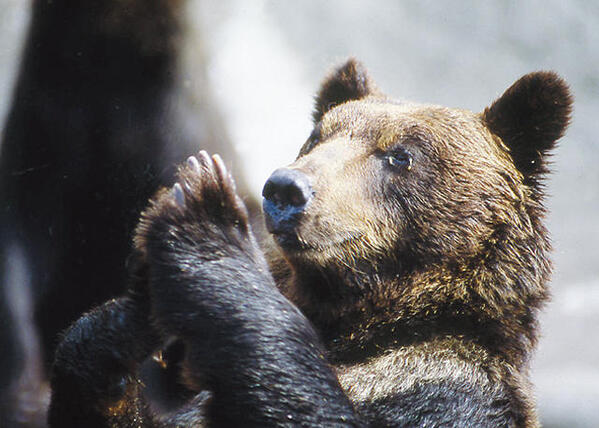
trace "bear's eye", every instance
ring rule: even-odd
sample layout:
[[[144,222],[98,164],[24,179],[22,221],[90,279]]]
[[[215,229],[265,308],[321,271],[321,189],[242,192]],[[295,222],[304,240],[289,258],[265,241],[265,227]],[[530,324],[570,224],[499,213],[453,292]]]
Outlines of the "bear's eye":
[[[387,161],[390,166],[397,169],[404,169],[411,170],[413,162],[413,158],[410,152],[403,148],[399,148],[391,151],[387,153],[386,158]]]

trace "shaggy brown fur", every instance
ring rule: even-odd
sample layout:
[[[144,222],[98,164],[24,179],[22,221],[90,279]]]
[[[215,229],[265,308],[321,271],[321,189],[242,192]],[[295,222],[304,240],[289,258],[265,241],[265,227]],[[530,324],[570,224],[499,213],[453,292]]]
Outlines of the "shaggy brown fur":
[[[315,196],[295,230],[303,250],[283,252],[295,271],[289,295],[324,335],[332,361],[357,362],[380,358],[403,361],[427,348],[428,358],[420,358],[408,372],[427,376],[435,354],[466,349],[461,358],[481,368],[496,384],[505,384],[518,426],[537,425],[528,379],[528,362],[537,339],[537,312],[548,295],[546,285],[550,275],[549,242],[542,221],[544,214],[540,181],[546,170],[546,154],[561,137],[569,121],[572,99],[564,82],[552,72],[526,74],[481,114],[435,106],[393,102],[378,93],[359,65],[351,61],[326,80],[316,101],[315,132],[302,149],[300,158],[289,167],[310,175]],[[410,152],[413,164],[393,176],[383,176],[375,164],[400,146]],[[361,390],[355,370],[342,369],[340,373],[343,384],[352,385],[349,390]],[[407,382],[398,366],[384,371],[400,383]],[[350,90],[331,92],[340,82]],[[390,349],[396,349],[397,357],[389,357]],[[346,82],[355,81],[356,89]],[[456,375],[448,369],[444,375]]]
[[[274,172],[264,188],[266,224],[280,250],[269,253],[271,275],[247,225],[247,215],[220,160],[203,154],[180,171],[178,185],[160,193],[143,216],[136,241],[155,326],[163,338],[175,336],[184,343],[183,369],[187,376],[188,392],[203,400],[195,415],[188,404],[172,412],[164,425],[180,420],[207,421],[214,426],[503,426],[538,427],[528,373],[529,360],[537,339],[537,313],[547,298],[550,247],[543,221],[541,181],[546,170],[546,155],[567,127],[572,101],[566,84],[552,72],[532,73],[521,78],[482,114],[437,106],[395,102],[378,92],[361,65],[351,60],[326,79],[316,99],[315,128],[293,165]],[[75,324],[63,343],[59,357],[78,345],[78,331],[98,324],[102,311],[113,313],[108,305]],[[54,386],[60,388],[73,370],[67,358],[58,363]],[[119,329],[108,323],[102,326],[112,336]],[[157,415],[145,414],[145,426]],[[134,296],[145,295],[143,283]],[[275,282],[287,299],[274,289]]]

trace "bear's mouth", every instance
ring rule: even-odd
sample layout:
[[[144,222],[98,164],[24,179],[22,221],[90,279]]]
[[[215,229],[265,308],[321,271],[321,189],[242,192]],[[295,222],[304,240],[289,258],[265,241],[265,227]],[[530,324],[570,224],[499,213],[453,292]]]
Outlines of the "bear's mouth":
[[[360,240],[363,234],[358,233],[348,233],[326,240],[315,240],[302,238],[295,232],[288,232],[284,233],[272,233],[273,238],[282,249],[287,252],[309,252],[307,251],[322,252],[332,248],[347,245],[353,242]]]

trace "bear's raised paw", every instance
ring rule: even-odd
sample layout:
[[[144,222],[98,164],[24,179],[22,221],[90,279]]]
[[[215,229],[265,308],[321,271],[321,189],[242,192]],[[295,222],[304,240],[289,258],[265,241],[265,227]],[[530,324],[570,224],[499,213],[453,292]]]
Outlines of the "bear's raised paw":
[[[149,206],[143,213],[134,238],[136,248],[145,259],[149,250],[174,250],[182,245],[190,245],[198,248],[205,245],[217,248],[234,240],[245,240],[250,235],[249,227],[248,212],[241,198],[237,195],[234,181],[220,156],[216,154],[211,156],[206,151],[200,151],[197,156],[190,156],[185,163],[179,167],[176,182],[171,188],[162,188],[152,199]],[[175,245],[162,245],[170,243]]]
[[[248,214],[245,206],[237,194],[235,184],[222,159],[218,154],[211,156],[204,150],[199,152],[198,157],[190,156],[184,166],[180,167],[178,174],[178,182],[172,187],[172,196],[179,207],[189,209],[194,213],[210,217],[217,223],[229,223],[236,226],[246,228],[248,223]]]

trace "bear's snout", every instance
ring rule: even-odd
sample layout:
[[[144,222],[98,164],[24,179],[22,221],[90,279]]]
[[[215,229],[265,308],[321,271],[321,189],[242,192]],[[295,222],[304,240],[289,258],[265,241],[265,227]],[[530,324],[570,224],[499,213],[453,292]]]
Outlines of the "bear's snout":
[[[295,227],[300,216],[304,211],[311,199],[314,193],[308,176],[298,170],[286,168],[280,168],[275,171],[266,182],[262,192],[263,198],[263,208],[265,215],[266,225],[269,232],[276,234],[285,233],[290,231]]]

